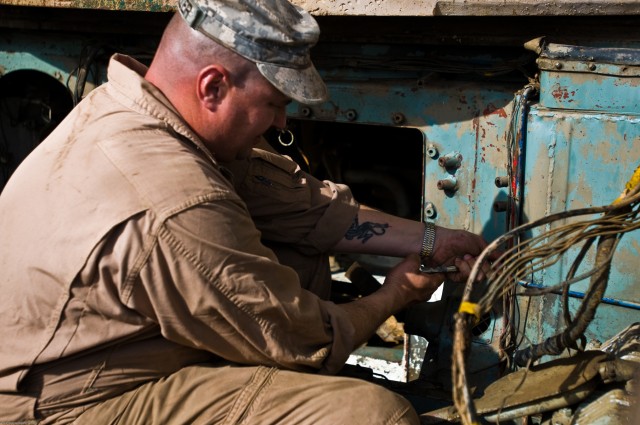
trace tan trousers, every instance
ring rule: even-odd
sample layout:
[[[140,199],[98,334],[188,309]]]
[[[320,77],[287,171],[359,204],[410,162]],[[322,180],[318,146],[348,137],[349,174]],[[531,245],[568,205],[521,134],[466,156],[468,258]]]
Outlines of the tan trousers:
[[[271,424],[347,425],[420,424],[417,415],[409,403],[402,397],[377,385],[356,379],[302,373],[263,367],[194,365],[185,368],[163,379],[145,384],[127,393],[97,404],[64,412],[44,420],[40,424],[116,425],[147,425],[250,424],[254,425]]]

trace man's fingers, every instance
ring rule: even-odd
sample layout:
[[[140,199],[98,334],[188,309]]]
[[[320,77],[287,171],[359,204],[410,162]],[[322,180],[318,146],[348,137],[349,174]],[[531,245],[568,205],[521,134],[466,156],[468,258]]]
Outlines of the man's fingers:
[[[466,255],[462,258],[455,258],[454,263],[458,273],[446,275],[452,280],[458,282],[465,282],[468,278],[477,260],[477,258],[470,255]],[[478,272],[475,277],[474,281],[479,282],[485,280],[490,273],[491,265],[487,262],[483,262]]]
[[[472,266],[472,264],[468,263],[472,260],[468,259],[460,258],[456,258],[454,262],[457,268],[458,268],[459,274],[465,277],[465,278],[469,276],[471,272]]]

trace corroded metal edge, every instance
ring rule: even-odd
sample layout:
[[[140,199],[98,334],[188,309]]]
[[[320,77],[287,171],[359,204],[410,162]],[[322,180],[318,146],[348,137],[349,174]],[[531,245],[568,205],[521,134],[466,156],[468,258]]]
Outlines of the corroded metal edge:
[[[0,0],[0,5],[15,6],[47,7],[60,8],[89,9],[133,11],[166,12],[174,9],[175,0]]]
[[[594,16],[617,15],[635,15],[640,14],[640,1],[634,0],[505,0],[438,0],[434,9],[434,15],[455,16]]]
[[[289,0],[316,16],[576,16],[635,15],[640,14],[640,0],[509,0]],[[68,8],[141,11],[169,11],[174,9],[176,0],[0,0],[0,5]]]

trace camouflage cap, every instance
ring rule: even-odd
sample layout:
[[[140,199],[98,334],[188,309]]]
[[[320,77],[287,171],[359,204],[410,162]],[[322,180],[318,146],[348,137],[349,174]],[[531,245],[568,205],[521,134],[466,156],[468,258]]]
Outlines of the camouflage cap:
[[[314,18],[301,8],[290,3],[286,0],[178,0],[178,11],[190,26],[244,57],[256,63],[262,75],[284,94],[303,104],[319,104],[327,99],[327,88],[310,59],[310,50],[317,42],[319,35],[319,28]]]

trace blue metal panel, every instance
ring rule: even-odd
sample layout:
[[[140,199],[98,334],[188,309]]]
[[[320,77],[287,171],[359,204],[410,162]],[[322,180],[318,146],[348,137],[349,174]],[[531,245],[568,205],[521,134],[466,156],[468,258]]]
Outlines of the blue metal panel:
[[[78,59],[82,51],[82,40],[77,37],[56,37],[54,41],[45,36],[39,36],[32,33],[27,33],[16,38],[14,32],[13,36],[0,37],[0,76],[15,70],[30,69],[38,70],[55,78],[65,85],[70,73],[78,66]]]
[[[609,74],[620,70],[619,66],[606,66],[598,65],[598,69],[608,74],[589,74],[558,72],[542,72],[540,80],[541,85],[549,89],[542,92],[540,101],[541,105],[551,108],[575,109],[584,110],[599,110],[614,113],[640,114],[640,77],[636,76],[630,77],[613,76]],[[577,82],[578,77],[581,81]]]
[[[424,134],[424,194],[423,205],[431,203],[437,212],[433,220],[439,225],[466,229],[483,234],[489,241],[506,231],[504,217],[493,212],[494,200],[506,198],[506,192],[496,188],[493,183],[496,177],[506,174],[506,142],[514,88],[497,85],[474,83],[449,83],[435,82],[418,84],[414,81],[398,81],[377,83],[359,82],[333,82],[328,83],[332,100],[318,107],[292,105],[289,110],[289,117],[316,120],[416,128]],[[459,153],[462,157],[461,168],[447,169],[439,164],[438,158],[451,153]],[[441,191],[437,186],[437,181],[454,178],[457,182],[457,191]],[[389,149],[403,149],[402,140],[389,140]],[[433,158],[426,154],[429,147],[438,151]]]
[[[513,104],[513,92],[520,88],[496,83],[409,80],[371,79],[328,80],[331,100],[323,105],[313,107],[291,104],[288,111],[289,118],[321,121],[410,128],[418,130],[424,136],[423,161],[423,217],[445,227],[460,228],[483,234],[486,239],[491,240],[505,232],[506,226],[506,214],[494,212],[494,201],[507,199],[506,188],[498,189],[494,183],[496,177],[507,175],[507,142]],[[499,336],[502,330],[502,316],[497,312],[487,318],[486,330],[475,337],[473,343],[475,347],[473,367],[474,380],[485,385],[497,377],[497,354]],[[449,328],[445,326],[438,345],[438,353],[430,365],[438,369],[436,378],[447,387],[450,383],[450,356],[451,344]],[[439,160],[450,154],[458,154],[462,157],[460,167],[444,167]],[[455,177],[457,184],[457,191],[438,190],[437,181]],[[406,150],[406,143],[401,139],[388,140],[388,150]],[[445,290],[446,297],[459,286],[451,283]],[[457,299],[453,296],[449,315],[457,309]],[[430,209],[437,212],[431,215]]]
[[[537,62],[541,70],[540,79],[541,92],[540,105],[550,108],[572,109],[638,115],[640,110],[640,49],[628,47],[586,47],[555,44],[551,43],[542,47],[541,55]]]
[[[526,161],[525,197],[524,210],[527,222],[551,213],[572,209],[610,204],[622,191],[626,182],[640,162],[640,117],[633,115],[619,115],[588,112],[554,110],[535,105],[531,110],[528,123]],[[631,323],[640,320],[640,311],[636,308],[640,295],[637,283],[639,276],[637,265],[640,243],[640,232],[636,231],[623,237],[614,256],[606,297],[609,303],[626,305],[632,308],[603,305],[599,307],[596,319],[588,329],[587,337],[600,342],[612,336]],[[534,301],[527,333],[532,340],[539,341],[563,328],[561,308],[558,295],[549,295]],[[562,261],[535,277],[536,283],[550,286],[563,280],[577,252],[574,248]],[[578,296],[584,292],[588,283],[584,281],[571,286]],[[593,266],[593,255],[583,261],[583,271]],[[573,309],[578,304],[574,300]]]

